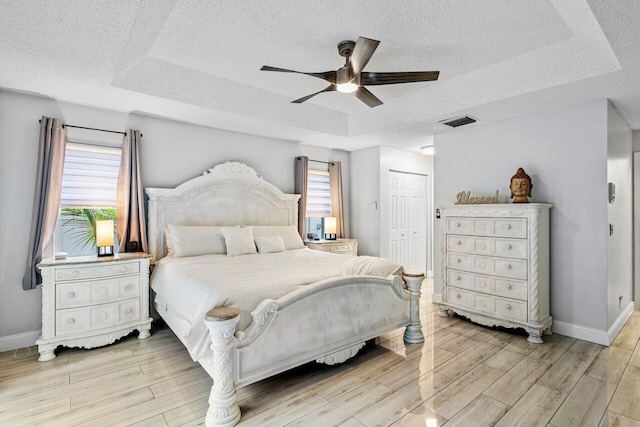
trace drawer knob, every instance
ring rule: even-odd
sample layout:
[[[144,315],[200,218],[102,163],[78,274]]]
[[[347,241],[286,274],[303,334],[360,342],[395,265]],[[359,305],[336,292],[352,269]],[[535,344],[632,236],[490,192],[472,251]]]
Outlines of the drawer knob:
[[[457,245],[461,245],[463,243],[461,241],[457,241],[456,243]]]
[[[511,305],[507,304],[506,307],[507,310],[511,310],[512,306],[511,308]]]
[[[512,228],[511,224],[506,224],[505,227],[507,229],[511,229]]]
[[[461,297],[461,295],[460,294],[456,294],[456,298],[460,299]]]
[[[456,225],[456,227],[461,227],[461,223],[458,222],[454,225]]]
[[[512,289],[512,285],[511,284],[507,284],[506,287],[509,291],[510,290]]]
[[[130,314],[134,311],[131,309],[127,309],[125,312],[125,314]]]
[[[512,249],[512,245],[510,244],[508,244],[507,247],[508,250],[511,250]]]
[[[69,318],[67,321],[67,323],[72,324],[76,323],[75,322],[75,319],[73,318]]]
[[[73,292],[69,292],[68,295],[69,298],[73,298],[75,297],[75,293]]]
[[[508,269],[512,269],[512,266],[509,264],[507,264],[506,267]]]
[[[460,263],[461,261],[460,257],[459,259],[458,257],[456,260],[457,263]]]
[[[456,279],[458,281],[462,280],[461,279],[461,276],[457,276]]]

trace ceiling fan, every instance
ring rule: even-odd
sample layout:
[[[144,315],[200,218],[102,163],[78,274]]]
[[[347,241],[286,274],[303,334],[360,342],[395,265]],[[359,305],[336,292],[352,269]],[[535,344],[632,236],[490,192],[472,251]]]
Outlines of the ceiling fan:
[[[373,55],[380,42],[369,38],[359,37],[357,43],[351,40],[343,41],[338,44],[339,54],[347,59],[344,66],[335,71],[330,71],[314,73],[303,72],[268,66],[262,66],[261,71],[269,71],[304,74],[322,79],[329,82],[329,86],[320,91],[292,101],[298,104],[302,103],[321,93],[337,91],[345,93],[355,93],[356,97],[370,107],[380,106],[383,103],[364,86],[421,82],[438,80],[439,71],[412,72],[367,72],[363,70]]]

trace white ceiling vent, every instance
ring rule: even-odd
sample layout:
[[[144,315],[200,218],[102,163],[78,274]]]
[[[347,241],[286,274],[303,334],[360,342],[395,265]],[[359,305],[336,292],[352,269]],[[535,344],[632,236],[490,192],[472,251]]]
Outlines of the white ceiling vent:
[[[458,117],[447,119],[440,121],[440,123],[442,123],[448,126],[453,127],[457,127],[477,122],[477,120],[476,119],[469,116],[460,116],[462,117]]]

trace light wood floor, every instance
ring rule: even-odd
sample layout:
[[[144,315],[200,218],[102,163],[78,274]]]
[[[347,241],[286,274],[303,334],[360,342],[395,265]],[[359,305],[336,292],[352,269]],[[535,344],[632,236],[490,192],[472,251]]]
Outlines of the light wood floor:
[[[401,330],[385,335],[380,346],[370,348],[341,366],[333,367],[310,364],[241,389],[237,393],[243,416],[241,425],[252,426],[374,426],[513,426],[640,426],[640,315],[636,311],[610,348],[558,335],[547,336],[543,345],[529,344],[524,336],[488,329],[457,318],[443,319],[437,316],[429,298],[425,296],[422,302],[425,345],[404,345]],[[17,360],[12,352],[0,353],[0,426],[88,425],[93,426],[194,426],[203,424],[211,380],[201,367],[192,361],[181,344],[168,328],[156,329],[150,339],[141,341],[131,337],[111,346],[93,350],[62,350],[54,361],[39,363],[34,349],[18,351]]]

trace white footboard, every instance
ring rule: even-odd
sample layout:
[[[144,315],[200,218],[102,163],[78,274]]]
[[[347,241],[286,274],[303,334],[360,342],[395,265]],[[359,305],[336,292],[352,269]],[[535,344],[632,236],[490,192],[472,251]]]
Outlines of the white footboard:
[[[235,397],[235,388],[252,383],[314,360],[330,363],[339,363],[354,355],[365,341],[400,327],[408,326],[405,336],[407,342],[423,342],[419,319],[419,309],[420,285],[424,277],[416,276],[405,277],[406,283],[395,275],[386,279],[370,276],[350,276],[326,280],[306,287],[277,300],[266,299],[252,313],[253,321],[247,329],[233,334],[239,312],[230,306],[211,309],[204,318],[212,339],[213,360],[207,360],[203,365],[214,379],[206,422],[208,426],[232,426],[238,422],[240,416]]]

